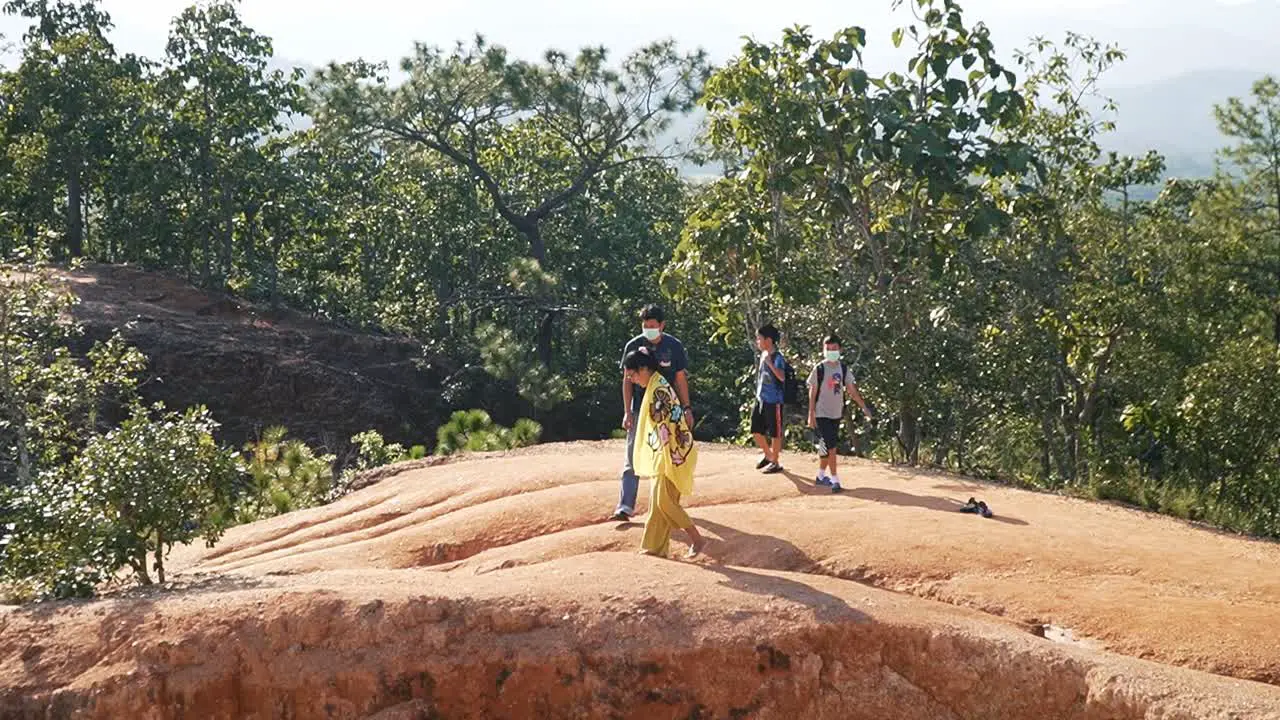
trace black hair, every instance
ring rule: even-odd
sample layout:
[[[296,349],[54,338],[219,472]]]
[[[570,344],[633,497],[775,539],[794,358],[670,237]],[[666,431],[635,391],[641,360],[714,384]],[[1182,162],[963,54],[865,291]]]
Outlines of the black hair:
[[[840,338],[834,334],[830,334],[825,338],[823,342],[824,346],[830,344],[842,345]]]
[[[653,320],[661,324],[665,324],[665,314],[663,310],[660,306],[651,304],[644,307],[641,312],[640,317],[642,322]]]
[[[780,342],[780,332],[773,324],[766,324],[760,328],[756,333],[760,336],[771,339],[776,344]]]
[[[652,372],[657,372],[659,365],[657,358],[648,352],[641,350],[631,351],[624,359],[623,366],[627,371],[635,372],[642,369],[646,369]]]

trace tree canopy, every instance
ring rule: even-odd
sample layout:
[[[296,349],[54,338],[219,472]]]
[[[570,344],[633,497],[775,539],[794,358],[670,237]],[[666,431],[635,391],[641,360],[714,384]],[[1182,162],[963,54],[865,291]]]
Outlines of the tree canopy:
[[[886,460],[942,467],[1031,486],[1112,498],[1252,532],[1280,535],[1280,433],[1274,425],[1280,318],[1280,84],[1272,77],[1214,109],[1222,134],[1221,164],[1212,177],[1168,179],[1161,155],[1120,156],[1103,151],[1112,125],[1098,114],[1100,79],[1124,57],[1120,48],[1073,33],[1056,40],[999,38],[951,0],[899,2],[902,27],[878,37],[852,26],[823,38],[802,26],[750,41],[718,68],[701,52],[661,40],[620,58],[599,46],[521,59],[479,37],[447,49],[416,45],[397,68],[360,61],[331,65],[310,76],[279,68],[269,39],[246,25],[235,2],[202,3],[175,17],[164,54],[150,59],[119,53],[111,43],[112,20],[93,0],[11,0],[3,10],[30,19],[17,64],[0,72],[0,251],[12,262],[35,256],[133,264],[183,274],[194,282],[366,329],[414,337],[441,372],[445,413],[416,440],[436,435],[441,452],[533,439],[607,438],[620,421],[617,360],[644,304],[661,302],[690,353],[700,436],[739,439],[756,327],[770,321],[784,330],[784,351],[797,367],[816,361],[829,332],[844,337],[848,363],[881,413],[879,425],[859,425],[852,450]],[[95,410],[131,393],[136,358],[124,346],[105,344],[87,361],[66,353],[60,301],[19,283],[0,302],[6,484],[38,483],[42,467],[70,466],[102,431]],[[174,447],[199,447],[207,417],[122,414],[119,448],[150,441],[148,421],[184,428]],[[280,467],[259,467],[258,515],[319,494],[307,479],[279,488]],[[319,478],[314,459],[276,432],[253,452],[292,458],[288,471]],[[875,43],[905,49],[901,67],[871,68],[862,57]],[[681,176],[680,163],[714,157],[724,170],[702,184]],[[696,138],[675,134],[696,113],[706,127]],[[1135,189],[1165,182],[1155,198]]]

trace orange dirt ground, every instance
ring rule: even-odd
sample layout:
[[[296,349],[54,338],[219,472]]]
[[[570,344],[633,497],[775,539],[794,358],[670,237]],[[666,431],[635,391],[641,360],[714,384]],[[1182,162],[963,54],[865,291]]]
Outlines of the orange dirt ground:
[[[1123,508],[973,483],[959,478],[845,460],[841,496],[813,486],[811,459],[789,458],[796,475],[760,476],[748,452],[704,445],[690,513],[712,542],[696,562],[637,557],[642,524],[599,522],[616,503],[620,443],[578,443],[405,470],[328,506],[234,529],[212,550],[196,546],[175,552],[176,590],[129,593],[102,601],[0,609],[0,717],[279,718],[595,717],[652,718],[997,718],[1280,718],[1280,545],[1236,538]],[[987,501],[997,515],[989,520],[955,511],[971,495]]]

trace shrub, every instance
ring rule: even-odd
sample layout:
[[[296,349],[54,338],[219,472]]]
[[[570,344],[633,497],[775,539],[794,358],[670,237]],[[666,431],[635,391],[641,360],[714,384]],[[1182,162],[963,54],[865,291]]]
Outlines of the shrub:
[[[154,569],[160,582],[165,580],[164,559],[173,546],[202,537],[212,545],[225,529],[225,509],[239,469],[233,453],[217,445],[212,435],[217,425],[205,408],[193,408],[184,413],[168,413],[157,404],[154,417],[141,407],[117,429],[90,439],[83,452],[73,462],[41,473],[32,483],[16,491],[11,498],[12,520],[4,545],[6,573],[15,578],[35,578],[41,596],[88,596],[100,582],[129,567],[142,585],[152,584],[149,569]]]
[[[542,427],[532,420],[520,419],[511,429],[497,425],[483,409],[453,412],[450,422],[438,429],[436,454],[442,456],[463,452],[492,451],[514,449],[536,444],[541,437]]]
[[[403,446],[396,444],[387,444],[378,431],[369,430],[352,437],[351,442],[357,446],[357,458],[355,466],[357,470],[368,470],[398,462],[407,458]]]
[[[323,504],[330,495],[334,485],[334,455],[317,456],[312,449],[300,440],[289,440],[287,428],[276,426],[265,430],[257,441],[245,445],[244,454],[247,472],[245,490],[237,500],[235,516],[238,522],[248,522]]]

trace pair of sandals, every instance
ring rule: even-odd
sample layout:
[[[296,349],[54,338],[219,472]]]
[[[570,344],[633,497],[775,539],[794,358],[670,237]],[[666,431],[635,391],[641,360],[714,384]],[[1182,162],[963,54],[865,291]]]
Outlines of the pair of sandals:
[[[962,513],[978,514],[985,518],[991,518],[993,514],[988,505],[983,501],[971,497],[958,511]]]

